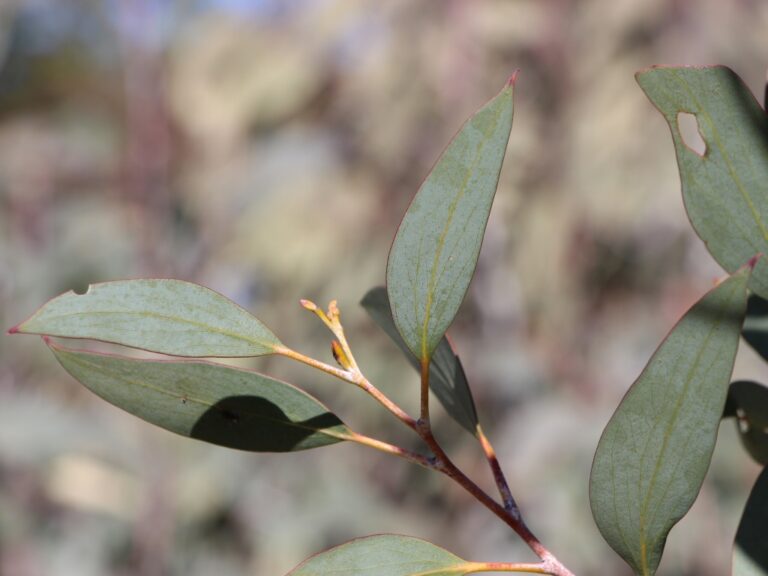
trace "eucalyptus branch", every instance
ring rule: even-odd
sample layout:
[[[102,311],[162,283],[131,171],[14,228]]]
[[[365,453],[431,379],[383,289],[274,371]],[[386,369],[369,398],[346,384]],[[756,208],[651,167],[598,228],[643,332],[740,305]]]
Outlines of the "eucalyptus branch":
[[[347,437],[348,440],[377,450],[392,455],[396,456],[417,464],[425,468],[434,470],[437,469],[434,457],[431,458],[392,444],[354,432]]]
[[[359,371],[353,371],[349,369],[341,369],[310,357],[284,346],[276,346],[272,349],[275,353],[299,362],[324,372],[346,382],[356,385],[375,399],[386,409],[412,430],[417,428],[417,421],[407,413],[365,378]]]
[[[512,514],[518,518],[522,517],[518,506],[512,494],[507,481],[493,447],[479,424],[476,426],[476,436],[482,448],[491,469],[497,487],[504,503],[504,507]]]
[[[334,348],[334,355],[344,369],[334,367],[282,346],[276,347],[275,352],[306,364],[360,387],[380,402],[384,407],[417,433],[434,455],[431,459],[396,446],[353,432],[349,439],[358,443],[405,459],[446,475],[512,528],[542,560],[544,564],[529,565],[541,568],[545,563],[549,571],[545,572],[559,576],[572,576],[571,572],[567,570],[535,536],[523,521],[492,447],[478,424],[476,434],[490,465],[504,504],[502,506],[458,468],[438,443],[431,429],[429,417],[429,362],[422,363],[421,376],[421,402],[420,419],[416,421],[367,380],[355,362],[340,320],[340,313],[335,300],[330,303],[327,314],[310,301],[302,300],[301,305],[316,314],[338,339],[339,348]],[[338,357],[343,354],[342,358],[349,362],[341,362]]]

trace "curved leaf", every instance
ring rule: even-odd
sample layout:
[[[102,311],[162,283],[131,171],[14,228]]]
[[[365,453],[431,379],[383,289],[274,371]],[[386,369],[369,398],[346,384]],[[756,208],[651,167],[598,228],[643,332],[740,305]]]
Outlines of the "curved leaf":
[[[743,337],[752,348],[766,360],[768,360],[768,301],[754,294],[749,297],[744,325],[742,332]]]
[[[640,86],[669,123],[676,151],[686,209],[693,226],[715,259],[729,272],[733,272],[756,253],[768,253],[768,117],[740,78],[727,67],[718,66],[699,68],[677,68],[659,67],[638,73],[636,77]],[[706,153],[701,156],[686,146],[678,125],[679,113],[693,114],[697,120],[700,134],[706,145]],[[749,288],[768,299],[768,263],[764,259],[756,265]]]
[[[768,465],[768,387],[749,381],[737,381],[730,385],[728,395],[728,404],[732,407],[731,414],[737,418],[737,425],[742,442],[746,450],[755,461],[764,465]]]
[[[253,372],[201,361],[161,361],[139,360],[66,349],[50,345],[55,357],[70,374],[97,395],[116,406],[151,423],[181,435],[236,449],[263,452],[288,452],[324,446],[345,440],[349,431],[341,421],[316,399],[296,387]]]
[[[647,576],[655,573],[670,529],[689,509],[697,495],[709,464],[726,398],[745,309],[749,268],[745,267],[707,294],[688,311],[662,343],[620,404],[604,430],[595,455],[590,482],[590,498],[593,515],[604,538],[632,567],[637,574]]]
[[[71,291],[52,299],[27,320],[10,331],[73,338],[94,339],[171,355],[191,357],[242,357],[269,354],[281,343],[274,334],[256,318],[227,298],[203,286],[178,280],[143,279],[92,284],[87,293],[79,295]]]
[[[452,418],[474,436],[479,423],[473,398],[461,363],[447,338],[442,337],[431,359],[429,384],[430,388]],[[409,362],[416,370],[420,372],[420,363],[402,339],[394,323],[386,288],[378,287],[369,290],[360,303],[375,322],[395,343],[403,352]]]
[[[395,324],[411,352],[422,361],[428,360],[456,315],[473,275],[492,203],[496,190],[512,122],[514,75],[505,88],[493,99],[470,118],[448,146],[415,196],[401,223],[390,251],[387,268],[387,287]]]
[[[768,576],[768,468],[764,468],[753,488],[747,502],[740,522],[735,541],[733,559],[733,576]]]
[[[447,551],[428,542],[416,538],[398,535],[378,535],[356,539],[311,557],[286,576],[458,576],[466,574],[473,565]]]

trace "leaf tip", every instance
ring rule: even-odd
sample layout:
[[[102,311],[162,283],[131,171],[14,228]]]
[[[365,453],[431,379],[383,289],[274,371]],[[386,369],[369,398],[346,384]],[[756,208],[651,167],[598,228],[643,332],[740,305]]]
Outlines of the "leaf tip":
[[[760,252],[756,254],[748,261],[747,266],[748,266],[750,270],[754,270],[755,267],[758,262],[764,255],[762,252]]]
[[[7,334],[9,335],[12,335],[20,332],[20,325],[15,325],[7,330]]]
[[[511,75],[508,79],[505,85],[505,89],[506,88],[514,87],[520,71],[520,69],[516,69]]]

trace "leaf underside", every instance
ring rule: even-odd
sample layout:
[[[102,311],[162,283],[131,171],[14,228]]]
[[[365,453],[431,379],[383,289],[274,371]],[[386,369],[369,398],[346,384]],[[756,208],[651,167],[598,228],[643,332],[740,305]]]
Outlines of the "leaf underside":
[[[178,280],[154,279],[142,279],[91,284],[87,294],[79,295],[71,291],[52,299],[13,331],[62,337],[100,340],[170,355],[190,357],[242,357],[269,354],[281,343],[274,334],[256,318],[227,298],[203,286]]]
[[[447,338],[442,337],[431,359],[429,384],[432,391],[444,407],[448,415],[452,418],[471,434],[476,434],[478,419],[474,402],[461,362]],[[420,372],[420,361],[411,351],[401,337],[394,323],[386,288],[378,286],[368,291],[360,303],[375,322],[395,343],[401,350],[411,365]]]
[[[709,464],[726,398],[745,309],[749,268],[745,267],[704,296],[686,313],[662,343],[620,404],[604,430],[595,455],[590,482],[590,498],[593,515],[604,538],[639,575],[648,576],[656,572],[669,530],[689,509],[698,494]]]
[[[511,127],[513,114],[512,81],[498,95],[471,117],[450,143],[415,196],[400,225],[390,252],[387,267],[387,288],[395,325],[412,353],[423,362],[428,360],[452,322],[466,293],[475,268],[490,210],[495,193]]]
[[[733,576],[768,576],[768,468],[764,468],[757,480],[751,492],[741,519],[735,540],[733,558]]]
[[[140,360],[67,349],[51,345],[51,349],[62,366],[76,379],[104,400],[146,421],[181,435],[235,449],[260,452],[289,452],[319,447],[343,441],[349,432],[345,425],[316,399],[291,385],[257,373],[202,361],[172,361]]]
[[[467,573],[467,562],[447,551],[426,541],[411,537],[396,535],[377,535],[354,540],[313,556],[292,571],[286,576],[460,576]]]
[[[636,77],[640,86],[669,123],[675,147],[686,209],[692,225],[718,263],[731,274],[757,253],[768,253],[768,117],[740,78],[731,70],[722,66],[697,68],[677,68],[659,67],[638,73]],[[696,116],[700,134],[706,145],[706,152],[702,157],[687,146],[678,125],[678,116],[681,112]],[[750,289],[768,299],[768,262],[761,258],[752,275]]]

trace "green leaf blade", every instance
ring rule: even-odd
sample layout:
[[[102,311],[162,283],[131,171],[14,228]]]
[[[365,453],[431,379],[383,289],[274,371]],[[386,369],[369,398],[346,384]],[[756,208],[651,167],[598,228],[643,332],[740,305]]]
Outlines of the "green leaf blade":
[[[92,284],[87,293],[80,296],[70,291],[49,301],[32,316],[11,331],[71,338],[94,339],[176,356],[193,357],[241,357],[271,354],[281,343],[273,333],[257,319],[232,301],[209,289],[192,283],[176,280],[143,279]]]
[[[396,326],[411,352],[423,362],[429,359],[454,318],[465,295],[475,269],[484,233],[496,189],[512,123],[514,75],[507,86],[493,99],[470,118],[450,143],[413,199],[401,223],[390,251],[387,269],[387,288]]]
[[[202,361],[172,361],[140,360],[67,349],[51,345],[54,355],[68,373],[104,400],[146,421],[181,435],[240,450],[263,452],[289,452],[325,446],[345,440],[350,432],[343,423],[316,399],[292,385],[249,371]]]
[[[745,507],[737,532],[734,547],[732,576],[768,576],[768,467],[766,467],[759,476],[752,490]]]
[[[636,77],[642,89],[668,122],[675,146],[685,206],[692,225],[712,255],[725,270],[732,273],[756,253],[768,253],[768,117],[740,78],[727,67],[680,68],[658,67],[638,73]],[[687,146],[678,125],[679,113],[692,114],[696,117],[700,133],[707,146],[706,152],[702,157]],[[768,263],[761,259],[753,273],[749,288],[768,299]]]
[[[286,576],[460,576],[468,572],[470,564],[442,548],[420,539],[399,535],[377,535],[356,539],[311,557]]]
[[[749,267],[745,267],[708,293],[687,312],[662,343],[622,401],[603,432],[594,459],[590,482],[590,498],[593,515],[604,538],[638,575],[649,576],[656,572],[669,530],[689,509],[697,495],[709,465],[726,399],[745,309]]]
[[[447,338],[443,337],[438,344],[430,363],[430,373],[429,384],[430,388],[441,403],[450,417],[471,434],[475,436],[479,422],[473,397],[461,363]],[[420,373],[420,361],[411,351],[400,335],[394,323],[386,287],[377,287],[369,290],[360,303],[375,322],[396,344],[416,371]]]

